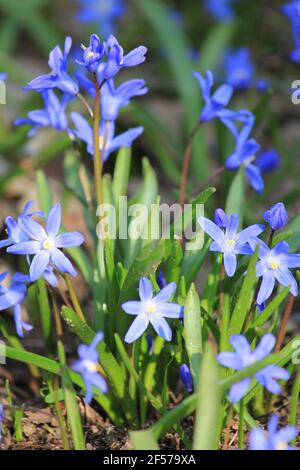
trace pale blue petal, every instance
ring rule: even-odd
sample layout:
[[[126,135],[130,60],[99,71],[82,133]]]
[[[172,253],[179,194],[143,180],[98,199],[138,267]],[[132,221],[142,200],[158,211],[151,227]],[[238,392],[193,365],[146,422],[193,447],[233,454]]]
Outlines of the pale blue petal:
[[[256,225],[249,226],[249,227],[243,230],[237,235],[236,240],[237,243],[240,244],[248,243],[250,239],[252,239],[256,237],[262,233],[265,229],[265,226],[260,224],[256,224]]]
[[[274,270],[274,274],[279,283],[286,287],[290,286],[290,291],[295,297],[298,293],[298,285],[296,281],[291,272],[287,269],[282,268],[280,269]]]
[[[236,236],[236,233],[238,228],[239,220],[239,216],[236,214],[234,214],[230,216],[229,221],[226,228],[226,237],[227,239],[234,240]]]
[[[152,296],[153,290],[151,282],[146,277],[142,277],[139,282],[139,294],[140,298],[142,301],[146,301],[152,299]]]
[[[71,275],[76,277],[77,273],[69,259],[58,249],[54,248],[56,249],[51,250],[51,262],[56,266],[59,271],[70,274]]]
[[[217,357],[218,363],[225,367],[231,368],[236,370],[240,370],[241,369],[243,365],[239,355],[233,352],[220,352]]]
[[[149,320],[148,315],[144,314],[139,314],[133,322],[125,336],[125,342],[130,343],[134,342],[137,339],[145,332],[149,324]]]
[[[153,300],[159,302],[166,302],[172,297],[176,290],[176,284],[177,283],[173,282],[165,286],[159,293],[154,296]]]
[[[142,309],[142,302],[138,301],[129,301],[122,304],[122,306],[123,310],[128,314],[134,315],[138,315],[141,313]]]
[[[52,238],[56,237],[57,233],[58,233],[61,223],[61,206],[58,202],[51,210],[48,216],[47,223],[47,231],[48,235]]]
[[[199,217],[198,221],[202,229],[215,241],[222,247],[225,245],[225,237],[223,231],[214,223],[208,219],[203,217]]]
[[[275,277],[273,273],[269,270],[268,270],[266,271],[265,271],[262,277],[262,281],[260,289],[257,298],[257,303],[260,304],[264,303],[271,295],[273,291],[275,284]]]
[[[150,322],[158,335],[159,335],[167,341],[171,341],[172,337],[172,332],[166,320],[161,316],[157,314],[154,314],[150,316]]]
[[[231,277],[235,274],[237,265],[237,259],[235,254],[231,252],[225,252],[224,255],[224,262],[225,270],[228,276]]]
[[[28,216],[23,216],[19,217],[18,222],[20,227],[28,236],[34,240],[39,241],[44,241],[47,237],[47,235],[43,227],[38,223],[33,220]]]
[[[30,273],[31,281],[34,282],[42,276],[47,267],[49,263],[50,258],[50,254],[48,250],[40,250],[34,257],[30,266]]]
[[[55,244],[57,248],[65,248],[79,246],[84,242],[84,237],[81,233],[77,232],[66,232],[57,236],[55,239]]]
[[[257,361],[258,361],[269,355],[273,349],[275,345],[276,341],[276,339],[274,335],[270,333],[263,335],[257,347],[253,353],[253,355]]]
[[[247,378],[242,381],[235,384],[231,387],[229,394],[229,399],[232,403],[236,403],[240,401],[245,395],[251,383],[251,378]]]
[[[171,318],[176,319],[183,318],[184,311],[184,307],[178,304],[170,302],[156,302],[156,298],[155,300],[156,305],[157,309],[157,312],[167,318]]]
[[[236,352],[240,357],[247,356],[251,355],[251,348],[249,343],[245,336],[238,334],[230,336],[230,342],[232,346]]]
[[[21,255],[32,255],[38,253],[41,249],[41,243],[37,241],[25,241],[27,242],[22,242],[15,245],[11,246],[7,249],[8,254],[9,253]]]

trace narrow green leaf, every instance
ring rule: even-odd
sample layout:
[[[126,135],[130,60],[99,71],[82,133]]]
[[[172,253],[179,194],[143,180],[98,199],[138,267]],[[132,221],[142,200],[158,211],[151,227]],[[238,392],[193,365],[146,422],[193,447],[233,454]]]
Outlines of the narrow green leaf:
[[[200,373],[198,389],[198,398],[197,403],[193,448],[195,450],[215,450],[216,442],[216,436],[218,420],[218,415],[221,397],[219,386],[219,366],[218,366],[210,343],[207,343],[205,347]]]
[[[240,225],[242,224],[244,204],[245,200],[244,185],[244,169],[242,166],[237,172],[234,177],[231,185],[229,191],[226,203],[226,213],[230,215],[233,214],[238,214],[240,218]]]
[[[40,207],[45,213],[49,213],[52,207],[52,197],[51,192],[47,178],[43,170],[39,169],[36,173],[36,182],[39,201]]]
[[[185,343],[189,359],[191,371],[196,388],[197,386],[202,355],[202,343],[201,320],[201,314],[200,301],[194,284],[192,284],[187,295],[184,308],[184,333]]]
[[[142,431],[133,431],[130,433],[131,439],[133,445],[133,449],[138,451],[141,450],[159,450],[158,444],[157,443],[151,431],[149,430],[144,430]]]

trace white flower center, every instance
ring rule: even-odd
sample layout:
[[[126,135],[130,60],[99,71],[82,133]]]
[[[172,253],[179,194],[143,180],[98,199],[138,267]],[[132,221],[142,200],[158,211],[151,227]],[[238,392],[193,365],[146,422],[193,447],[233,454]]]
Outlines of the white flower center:
[[[157,308],[154,302],[150,301],[148,303],[147,301],[146,309],[146,313],[151,315],[152,314],[156,313],[157,312]]]
[[[83,366],[90,372],[98,372],[98,364],[93,362],[92,361],[87,359],[83,361]]]
[[[45,250],[52,250],[55,246],[55,245],[54,241],[49,238],[45,239],[42,245]]]
[[[278,259],[270,257],[267,261],[268,265],[271,270],[277,270],[280,266],[280,261],[279,263]]]
[[[233,250],[236,244],[236,241],[232,239],[227,239],[226,242],[227,248],[230,248],[228,249]]]

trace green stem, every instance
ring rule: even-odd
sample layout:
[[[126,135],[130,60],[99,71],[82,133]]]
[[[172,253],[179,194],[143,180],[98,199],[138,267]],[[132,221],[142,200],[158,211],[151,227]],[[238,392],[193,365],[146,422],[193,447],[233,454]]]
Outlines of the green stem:
[[[244,446],[244,408],[245,406],[243,400],[240,401],[239,418],[239,424],[238,435],[239,449],[242,450],[243,450]]]
[[[74,309],[78,316],[82,321],[86,323],[85,317],[83,313],[75,290],[70,277],[68,274],[65,274],[64,277],[66,283],[69,291],[70,297],[72,301]]]
[[[94,74],[94,81],[96,93],[95,105],[94,109],[93,130],[94,154],[94,179],[96,195],[97,203],[98,208],[103,204],[102,165],[102,158],[100,150],[99,136],[100,114],[101,88],[99,85],[98,80],[96,74]]]

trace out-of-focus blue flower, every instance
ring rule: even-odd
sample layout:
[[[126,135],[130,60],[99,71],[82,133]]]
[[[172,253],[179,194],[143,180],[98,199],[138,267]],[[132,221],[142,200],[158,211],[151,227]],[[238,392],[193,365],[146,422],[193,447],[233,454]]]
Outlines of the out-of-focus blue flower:
[[[152,355],[153,351],[153,340],[152,336],[148,334],[146,337],[147,344],[148,348],[148,351],[149,355]]]
[[[189,368],[186,364],[182,364],[180,367],[180,377],[183,384],[188,393],[192,393],[193,391],[193,379]]]
[[[290,59],[297,63],[300,63],[300,1],[296,0],[283,5],[281,9],[284,15],[289,19],[292,29],[293,36],[296,48],[290,54]]]
[[[277,150],[273,149],[269,149],[259,154],[256,159],[254,163],[260,170],[262,175],[272,172],[278,168],[281,162],[281,159]]]
[[[2,72],[0,72],[0,81],[5,81],[7,79],[8,75],[6,73]]]
[[[211,71],[206,71],[205,79],[199,72],[194,72],[193,76],[197,79],[202,92],[202,94],[205,104],[200,116],[200,122],[206,122],[214,119],[220,117],[220,114],[226,107],[228,105],[233,93],[233,88],[231,85],[225,84],[222,85],[211,95],[212,88],[214,83],[214,79],[213,75]]]
[[[298,285],[289,268],[300,268],[300,254],[294,254],[288,253],[290,248],[287,242],[283,241],[278,243],[271,249],[260,239],[254,238],[249,241],[253,251],[259,243],[259,249],[258,253],[259,259],[256,270],[257,277],[262,277],[262,283],[257,298],[257,303],[261,304],[267,300],[271,295],[274,289],[276,280],[285,287],[290,286],[290,293],[296,297],[298,293]]]
[[[231,85],[237,90],[244,90],[249,88],[252,86],[255,70],[251,60],[250,51],[247,47],[243,47],[236,50],[229,51],[225,54],[225,58],[226,82]]]
[[[89,346],[83,344],[79,346],[78,351],[79,360],[76,361],[72,366],[73,370],[79,373],[82,377],[85,384],[86,390],[86,394],[85,399],[88,404],[92,401],[93,393],[93,386],[99,390],[103,393],[107,393],[108,389],[106,382],[99,372],[99,368],[98,364],[99,356],[97,349],[99,342],[103,340],[103,333],[99,332],[95,336],[93,340]]]
[[[123,68],[129,68],[134,67],[143,63],[146,59],[147,48],[143,46],[140,46],[132,50],[132,51],[125,55],[123,49],[118,42],[115,36],[110,35],[106,42],[106,51],[107,63],[102,63],[98,71],[99,84],[104,80],[108,80],[112,78]]]
[[[100,64],[100,62],[104,54],[105,50],[105,43],[101,43],[100,39],[97,34],[91,34],[88,48],[82,45],[83,52],[83,56],[82,60],[76,62],[81,65],[85,66],[89,72],[94,73],[96,72]]]
[[[167,284],[166,278],[165,277],[162,271],[159,271],[157,277],[157,279],[156,280],[158,285],[160,289],[164,288]]]
[[[165,318],[179,319],[183,317],[184,308],[176,303],[168,302],[175,292],[176,288],[176,283],[170,283],[157,294],[153,297],[153,289],[150,281],[146,277],[141,277],[139,284],[139,291],[140,301],[131,301],[125,302],[122,306],[123,310],[128,314],[137,316],[135,320],[134,320],[125,337],[125,341],[128,343],[132,343],[144,333],[150,322],[157,334],[164,338],[167,341],[171,341],[172,337],[172,332]]]
[[[69,260],[60,249],[67,248],[81,245],[84,241],[83,235],[77,232],[67,232],[59,234],[61,222],[61,208],[60,204],[56,204],[51,210],[47,219],[46,230],[38,223],[27,216],[20,217],[19,224],[22,229],[30,239],[30,241],[21,242],[9,247],[7,250],[10,253],[21,255],[34,255],[33,259],[30,265],[30,277],[32,282],[43,276],[49,265],[54,266],[60,271],[75,276],[77,273]]]
[[[239,371],[247,367],[256,362],[261,360],[269,355],[275,346],[276,340],[275,336],[271,334],[267,334],[262,337],[260,342],[254,351],[252,351],[249,343],[245,336],[241,335],[232,335],[230,338],[230,342],[235,351],[236,352],[222,352],[218,354],[218,362],[222,365]],[[285,380],[289,380],[290,374],[284,369],[275,365],[268,365],[255,374],[254,378],[263,385],[266,389],[272,393],[277,394],[281,393],[281,387],[276,381],[276,379]],[[235,403],[241,400],[247,392],[250,386],[252,378],[249,377],[233,385],[230,390],[229,394],[229,398],[232,403]]]
[[[46,215],[40,211],[35,211],[30,213],[30,210],[33,204],[33,201],[28,201],[25,205],[21,214],[17,221],[13,217],[9,216],[5,219],[5,223],[8,235],[7,239],[0,241],[0,249],[18,243],[26,241],[29,239],[25,232],[20,228],[19,221],[20,217],[25,216],[31,217],[34,216],[43,217]]]
[[[115,123],[111,121],[107,122],[101,121],[99,128],[99,147],[102,154],[104,149],[104,161],[106,161],[111,153],[122,147],[131,147],[133,141],[143,133],[144,127],[139,127],[133,128],[115,137],[114,138],[115,130]],[[92,128],[86,119],[82,117],[79,113],[74,112],[70,114],[76,129],[72,131],[76,137],[87,144],[87,150],[90,155],[94,154],[93,132]]]
[[[24,330],[29,331],[33,329],[32,325],[27,323],[22,320],[22,316],[21,305],[25,298],[27,294],[27,289],[26,284],[29,280],[29,276],[23,275],[17,272],[12,279],[11,284],[8,288],[0,285],[0,311],[9,309],[13,307],[14,315],[14,319],[17,333],[20,337],[24,337]],[[7,273],[2,273],[0,276],[0,284],[7,277]]]
[[[287,223],[288,219],[288,214],[283,203],[278,203],[274,205],[270,208],[270,209],[266,211],[264,215],[264,219],[270,226],[272,230],[279,230],[284,227]]]
[[[253,128],[255,120],[254,116],[250,111],[244,110],[235,112],[230,110],[224,110],[222,113],[221,119],[226,126],[228,127],[235,139],[235,150],[227,159],[225,165],[228,170],[236,170],[243,165],[245,168],[245,173],[250,185],[260,194],[263,192],[264,187],[264,183],[261,172],[258,166],[255,165],[255,156],[260,148],[260,146],[255,139],[249,138]],[[241,131],[233,122],[235,120],[239,121],[243,123]]]
[[[63,92],[73,96],[78,94],[79,90],[78,85],[74,79],[67,73],[68,57],[72,44],[72,38],[70,37],[65,38],[64,53],[58,45],[50,52],[48,64],[51,70],[51,73],[47,75],[42,75],[35,78],[24,87],[25,90],[34,90],[40,92],[49,89],[58,88]]]
[[[204,0],[204,4],[207,10],[213,17],[219,21],[223,22],[232,21],[235,17],[235,13],[233,8],[233,4],[238,0]]]
[[[73,97],[65,93],[60,103],[60,101],[52,90],[47,90],[42,93],[45,106],[45,108],[41,110],[30,111],[28,114],[28,118],[21,118],[16,120],[15,123],[17,125],[29,125],[33,128],[29,131],[28,136],[31,137],[35,134],[38,129],[45,127],[52,127],[59,131],[66,131],[68,127],[68,120],[66,115],[65,110],[67,106],[73,98]]]
[[[258,80],[257,78],[255,85],[256,85],[256,89],[260,92],[264,92],[268,90],[270,88],[270,84],[268,80],[264,78],[259,78]]]
[[[227,226],[228,222],[228,218],[223,209],[219,208],[215,210],[214,217],[215,224],[219,227],[223,229],[225,229]]]
[[[225,270],[228,276],[231,277],[235,274],[237,265],[237,254],[249,255],[253,254],[253,251],[249,245],[249,240],[254,237],[256,237],[263,232],[265,227],[262,225],[252,225],[238,233],[239,216],[237,214],[233,214],[229,219],[228,223],[227,223],[225,232],[217,225],[215,223],[204,217],[200,217],[198,221],[201,227],[213,240],[210,246],[210,251],[223,253]]]
[[[0,440],[1,442],[3,431],[4,414],[4,407],[1,403],[0,406]]]
[[[279,422],[279,418],[274,414],[270,419],[267,428],[267,432],[262,429],[258,427],[250,431],[250,437],[249,444],[250,450],[255,451],[265,451],[288,450],[297,450],[295,446],[289,445],[289,442],[296,438],[298,434],[297,428],[293,426],[287,426],[279,430],[278,427]]]
[[[120,109],[130,104],[130,101],[133,97],[145,95],[148,91],[145,80],[141,79],[134,79],[123,83],[117,88],[115,88],[113,78],[104,83],[101,92],[101,116],[104,121],[115,121],[119,115]],[[95,99],[96,93],[94,83],[85,76],[81,74],[76,74],[78,81],[85,90]]]
[[[79,21],[87,23],[96,23],[100,25],[100,31],[102,35],[107,36],[112,33],[115,29],[115,24],[116,20],[124,14],[126,10],[126,4],[125,0],[76,0],[82,6],[82,10],[77,14]]]

